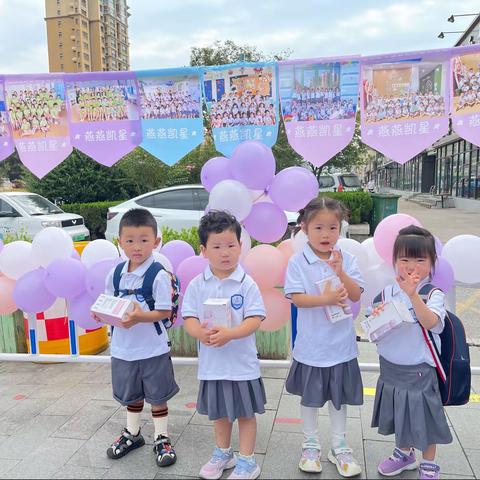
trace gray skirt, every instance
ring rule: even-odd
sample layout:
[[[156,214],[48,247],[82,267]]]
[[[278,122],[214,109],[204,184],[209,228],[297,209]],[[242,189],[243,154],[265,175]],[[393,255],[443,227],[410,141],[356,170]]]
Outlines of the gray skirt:
[[[228,418],[230,422],[234,422],[236,419],[244,417],[250,418],[256,415],[265,413],[266,395],[263,380],[259,378],[254,380],[242,381],[218,380],[201,380],[198,396],[197,405],[197,411],[201,414],[208,415],[210,420],[215,420],[223,418]]]
[[[437,375],[434,367],[424,363],[417,365],[401,365],[393,364],[380,356],[380,375],[377,384],[372,423],[372,427],[378,427],[378,432],[383,435],[395,434],[396,447],[405,448],[413,447],[424,452],[430,444],[447,444],[452,442],[452,436],[447,423],[439,391]]]
[[[338,411],[343,404],[352,405],[363,405],[363,387],[362,380],[357,359],[356,358],[349,361],[329,367],[317,367],[311,366],[298,362],[294,359],[289,372],[286,382],[286,389],[289,393],[301,396],[301,405],[309,407],[323,407],[326,402],[330,400]]]

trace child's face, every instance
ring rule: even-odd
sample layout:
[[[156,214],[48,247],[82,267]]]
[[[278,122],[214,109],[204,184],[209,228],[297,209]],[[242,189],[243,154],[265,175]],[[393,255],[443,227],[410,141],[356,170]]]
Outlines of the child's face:
[[[335,211],[323,209],[313,215],[309,221],[308,225],[303,224],[302,229],[308,238],[310,245],[316,254],[323,258],[328,258],[333,248],[337,242],[340,234],[340,222]]]
[[[400,255],[397,259],[395,263],[395,268],[397,273],[402,277],[406,274],[410,275],[414,273],[419,276],[420,280],[427,278],[431,272],[432,266],[430,258],[426,257],[413,258]]]
[[[241,244],[237,238],[236,233],[232,230],[226,230],[220,233],[210,233],[205,246],[201,245],[201,252],[209,261],[213,273],[222,276],[228,276],[235,270],[238,264],[241,251]]]
[[[152,228],[148,226],[141,226],[137,227],[131,226],[124,226],[120,233],[119,244],[124,251],[126,256],[130,261],[132,266],[139,266],[146,260],[149,258],[155,248],[159,245],[160,239],[156,237]]]

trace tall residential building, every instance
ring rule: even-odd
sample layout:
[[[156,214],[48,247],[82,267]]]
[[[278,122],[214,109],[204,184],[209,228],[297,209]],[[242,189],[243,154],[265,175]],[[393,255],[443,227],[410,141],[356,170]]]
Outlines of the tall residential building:
[[[129,70],[129,65],[128,12],[127,0],[45,0],[49,63],[49,72],[68,72],[120,70]]]

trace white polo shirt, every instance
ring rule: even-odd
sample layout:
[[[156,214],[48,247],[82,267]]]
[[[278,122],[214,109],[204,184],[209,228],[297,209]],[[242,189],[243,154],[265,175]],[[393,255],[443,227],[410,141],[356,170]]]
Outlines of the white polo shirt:
[[[203,273],[194,278],[188,286],[183,299],[182,312],[183,317],[194,317],[201,321],[204,301],[210,298],[225,298],[230,299],[233,327],[241,324],[245,318],[253,316],[265,317],[265,307],[258,286],[250,276],[246,274],[242,267],[238,266],[228,278],[220,279],[216,277],[208,266]],[[227,380],[236,381],[253,380],[260,377],[260,370],[254,332],[245,338],[232,340],[221,347],[206,346],[198,341],[199,357],[198,380]]]
[[[394,300],[403,302],[410,310],[417,323],[403,323],[382,339],[377,345],[377,350],[380,355],[390,362],[400,365],[417,365],[425,362],[432,366],[435,366],[432,357],[422,333],[421,327],[417,320],[410,300],[408,296],[400,287],[397,282],[385,288],[385,301],[389,301]],[[427,307],[439,317],[439,323],[431,330],[437,347],[440,349],[441,345],[439,334],[443,331],[446,312],[445,303],[445,294],[440,290],[435,290],[432,294],[427,302]],[[425,283],[430,283],[428,278],[418,284],[417,291],[419,291]]]
[[[159,324],[162,330],[162,334],[158,335],[154,323],[139,323],[128,329],[119,327],[114,328],[111,343],[111,356],[120,359],[130,361],[145,359],[161,355],[169,351],[167,332],[161,320]],[[171,280],[167,273],[162,270],[157,275],[153,284],[153,296],[156,310],[170,310],[172,306],[171,299]],[[150,256],[145,262],[132,272],[128,272],[128,260],[121,271],[120,289],[127,289],[131,290],[141,288],[143,284],[143,278],[148,268],[154,261],[154,257]],[[114,295],[113,277],[115,269],[112,269],[106,280],[106,295]],[[135,295],[128,295],[123,297],[138,302],[144,311],[150,311],[146,302],[138,300]]]
[[[293,354],[294,359],[306,365],[318,367],[328,367],[349,361],[358,356],[358,350],[355,332],[352,319],[346,319],[332,324],[326,317],[324,307],[314,307],[312,308],[298,308],[297,325],[297,334]],[[311,295],[319,295],[315,283],[331,276],[335,275],[327,262],[319,258],[307,243],[302,251],[292,256],[288,264],[285,282],[285,295],[289,298],[296,293],[305,293]],[[363,280],[355,257],[347,252],[341,252],[343,257],[343,270],[348,275],[363,289]]]

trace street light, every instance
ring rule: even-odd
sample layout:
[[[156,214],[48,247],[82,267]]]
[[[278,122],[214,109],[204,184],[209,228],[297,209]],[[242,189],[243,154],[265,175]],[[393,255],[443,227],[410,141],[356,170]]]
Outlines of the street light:
[[[438,36],[438,38],[443,39],[445,36],[445,34],[458,33],[464,33],[464,31],[442,31]]]
[[[449,17],[448,17],[447,21],[451,23],[454,23],[455,19],[455,17],[462,16],[476,16],[479,14],[475,13],[471,13],[473,14],[459,14],[455,15],[453,14]]]

